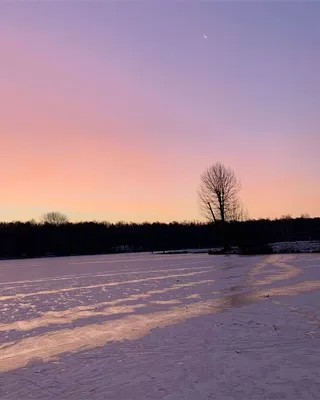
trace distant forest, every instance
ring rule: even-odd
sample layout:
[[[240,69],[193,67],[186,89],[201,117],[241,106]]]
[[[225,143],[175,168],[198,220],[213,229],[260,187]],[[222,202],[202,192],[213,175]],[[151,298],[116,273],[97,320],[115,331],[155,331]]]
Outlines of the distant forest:
[[[270,243],[281,241],[312,240],[320,240],[320,218],[310,218],[306,217],[296,218],[285,217],[281,219],[273,220],[264,219],[239,222],[213,223],[186,222],[158,223],[119,223],[113,224],[105,222],[56,223],[48,222],[37,223],[33,221],[24,223],[20,222],[0,223],[0,258],[23,258],[49,256],[87,255],[113,253],[127,251],[166,251],[193,248],[212,248],[222,246],[227,242],[229,246],[235,246]]]

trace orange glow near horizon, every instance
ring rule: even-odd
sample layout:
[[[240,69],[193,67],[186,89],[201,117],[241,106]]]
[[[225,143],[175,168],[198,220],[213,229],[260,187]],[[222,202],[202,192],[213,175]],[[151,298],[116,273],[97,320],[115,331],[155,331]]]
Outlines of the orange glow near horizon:
[[[115,5],[103,4],[92,6],[88,20],[83,5],[43,5],[25,8],[0,6],[0,13],[7,16],[7,24],[0,25],[0,88],[0,130],[1,184],[0,221],[38,219],[42,213],[55,210],[66,213],[71,220],[144,221],[202,220],[197,199],[197,191],[202,171],[209,165],[218,161],[232,167],[242,182],[241,196],[252,218],[266,217],[275,218],[287,213],[297,217],[304,212],[317,217],[320,213],[320,160],[317,153],[320,146],[320,121],[317,110],[320,88],[319,75],[315,75],[320,59],[307,53],[310,39],[306,31],[301,39],[303,47],[293,40],[292,49],[285,47],[285,33],[277,22],[270,38],[266,38],[253,18],[248,27],[241,10],[238,16],[242,23],[236,28],[223,12],[209,21],[206,12],[199,6],[197,21],[187,7],[183,8],[184,18],[174,9],[169,18],[164,9],[145,11],[142,5],[128,8],[128,15]],[[136,27],[136,14],[138,9],[154,20],[153,31],[146,22]],[[253,40],[249,43],[246,29],[269,43],[265,50]],[[203,25],[210,23],[218,33],[208,31],[208,39],[203,41]],[[294,39],[297,34],[294,24],[287,27]],[[304,53],[293,66],[292,56]],[[64,22],[59,19],[63,8],[66,13]],[[275,57],[269,72],[268,58]],[[209,8],[220,10],[221,6],[212,4]],[[230,36],[218,35],[228,29]],[[188,21],[190,25],[186,33],[185,25]]]

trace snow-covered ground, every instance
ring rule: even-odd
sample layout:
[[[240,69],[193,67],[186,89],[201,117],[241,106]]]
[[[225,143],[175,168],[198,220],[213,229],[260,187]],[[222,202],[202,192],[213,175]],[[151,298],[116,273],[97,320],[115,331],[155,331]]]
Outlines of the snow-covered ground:
[[[141,400],[145,399],[186,400],[214,399],[225,400],[295,399],[304,400],[320,398],[320,254],[272,255],[266,257],[212,256],[201,254],[167,255],[123,254],[114,256],[75,257],[8,261],[0,261],[0,399],[80,399]]]
[[[284,254],[291,253],[313,253],[320,252],[320,241],[313,241],[298,241],[282,242],[268,243],[272,250],[272,253],[281,254],[286,253]],[[178,253],[176,254],[183,253],[190,253],[194,254],[201,253],[207,253],[211,250],[212,251],[222,251],[224,247],[215,247],[217,248],[205,249],[190,249],[178,250],[166,252],[167,254]],[[235,254],[239,254],[239,250],[238,246],[233,246],[231,252],[231,253]],[[162,252],[158,252],[157,254],[162,254]]]
[[[271,246],[274,252],[277,253],[286,252],[284,253],[291,252],[311,253],[316,251],[320,252],[320,242],[318,241],[294,241],[290,242],[280,242],[272,243]]]

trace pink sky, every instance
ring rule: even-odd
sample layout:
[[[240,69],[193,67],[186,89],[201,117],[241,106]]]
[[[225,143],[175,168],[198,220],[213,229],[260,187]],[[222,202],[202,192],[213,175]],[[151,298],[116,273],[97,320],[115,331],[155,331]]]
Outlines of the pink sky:
[[[277,217],[283,214],[299,215],[305,213],[315,216],[320,214],[320,163],[318,153],[320,146],[320,120],[318,114],[320,99],[319,59],[312,46],[320,30],[312,16],[320,10],[315,4],[314,10],[290,8],[287,25],[282,27],[279,22],[285,9],[281,8],[273,15],[267,7],[260,9],[247,5],[231,8],[211,4],[192,10],[187,6],[126,6],[107,2],[93,5],[89,12],[82,4],[0,5],[0,13],[7,23],[0,23],[0,87],[1,183],[0,220],[21,220],[38,219],[43,212],[58,210],[65,213],[73,220],[92,220],[163,221],[201,219],[197,197],[200,173],[210,164],[219,161],[232,167],[242,182],[242,196],[251,217]],[[261,31],[259,20],[269,19],[268,31]],[[208,39],[202,38],[205,29]],[[219,30],[230,35],[219,35]]]

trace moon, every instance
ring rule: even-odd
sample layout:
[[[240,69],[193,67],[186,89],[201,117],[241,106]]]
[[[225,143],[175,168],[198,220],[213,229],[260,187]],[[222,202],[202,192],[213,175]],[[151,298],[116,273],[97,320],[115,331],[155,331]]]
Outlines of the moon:
[[[207,34],[204,34],[204,39],[205,39],[209,38],[205,35]]]

